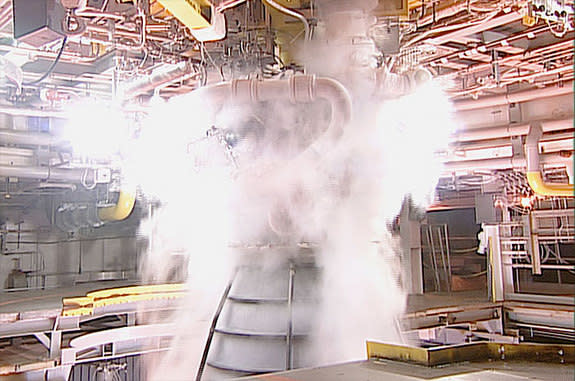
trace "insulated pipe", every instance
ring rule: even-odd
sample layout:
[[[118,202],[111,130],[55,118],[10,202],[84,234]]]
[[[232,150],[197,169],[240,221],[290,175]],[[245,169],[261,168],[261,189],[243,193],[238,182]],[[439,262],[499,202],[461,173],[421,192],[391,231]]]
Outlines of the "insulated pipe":
[[[549,87],[541,89],[527,90],[514,93],[480,98],[476,100],[467,100],[454,102],[454,107],[456,111],[463,111],[490,107],[502,105],[508,105],[514,103],[526,102],[531,100],[571,94],[573,93],[573,80],[560,87]]]
[[[457,131],[454,135],[455,141],[460,142],[466,142],[480,140],[484,140],[526,135],[528,134],[530,125],[528,124],[522,124],[520,125],[509,125],[494,127],[482,128]],[[541,126],[544,132],[553,132],[573,128],[574,118],[569,118],[567,119],[545,121],[541,121]]]
[[[6,165],[0,165],[0,177],[12,177],[48,181],[81,183],[85,174],[86,169],[68,168],[44,167],[12,166]]]
[[[8,129],[0,129],[0,144],[10,144],[32,146],[53,146],[59,143],[55,138],[55,137],[49,134],[32,132],[26,131],[20,131]]]
[[[253,103],[284,99],[289,100],[292,104],[313,102],[320,98],[329,102],[331,106],[331,120],[327,129],[300,157],[325,153],[343,133],[345,125],[350,121],[352,109],[351,99],[346,89],[338,81],[328,78],[317,78],[312,75],[296,75],[287,80],[237,80],[221,83],[196,90],[199,96],[208,99],[215,104],[222,104],[226,102],[249,102]]]
[[[543,131],[540,123],[533,123],[530,127],[530,129],[526,139],[525,148],[525,152],[527,164],[527,180],[529,185],[537,195],[552,196],[575,197],[573,184],[552,184],[544,182],[540,169],[539,142],[543,134]]]
[[[15,116],[24,116],[43,117],[66,118],[65,113],[54,111],[38,110],[27,108],[22,108],[6,106],[0,106],[0,113],[8,114]]]
[[[120,192],[118,200],[116,204],[112,206],[100,208],[98,210],[98,215],[99,219],[103,222],[116,221],[120,221],[126,219],[131,213],[134,207],[136,199],[136,194],[135,190],[125,190],[125,189]]]
[[[123,87],[124,96],[131,97],[146,93],[155,89],[160,86],[168,84],[191,73],[191,66],[186,62],[181,62],[173,66],[166,68],[161,68],[153,71],[147,76],[142,77],[134,81],[128,83]]]
[[[461,160],[445,162],[444,165],[445,170],[450,171],[459,171],[483,169],[490,169],[494,170],[499,169],[522,169],[527,167],[527,161],[525,158],[517,157],[504,157],[502,158],[485,159],[475,160]],[[571,159],[563,157],[560,153],[553,153],[547,154],[541,156],[542,163],[547,165],[556,164],[561,164]]]

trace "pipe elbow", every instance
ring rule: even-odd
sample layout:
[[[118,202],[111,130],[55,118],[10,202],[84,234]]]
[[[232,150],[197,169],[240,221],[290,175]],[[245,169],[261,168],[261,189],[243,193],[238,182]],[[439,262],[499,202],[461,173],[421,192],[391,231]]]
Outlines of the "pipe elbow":
[[[116,204],[108,207],[103,207],[98,210],[98,217],[102,222],[119,221],[126,219],[131,213],[134,207],[136,199],[136,192],[132,191],[128,191],[122,190],[120,192],[118,200]]]
[[[527,180],[529,185],[535,193],[539,195],[550,196],[571,197],[575,197],[574,193],[575,189],[573,184],[551,184],[544,182],[540,172],[538,171],[527,171]]]
[[[351,120],[352,110],[352,103],[351,98],[346,88],[338,81],[328,78],[316,78],[315,83],[315,93],[317,97],[323,98],[331,102],[334,109],[341,113],[342,117],[342,127]]]

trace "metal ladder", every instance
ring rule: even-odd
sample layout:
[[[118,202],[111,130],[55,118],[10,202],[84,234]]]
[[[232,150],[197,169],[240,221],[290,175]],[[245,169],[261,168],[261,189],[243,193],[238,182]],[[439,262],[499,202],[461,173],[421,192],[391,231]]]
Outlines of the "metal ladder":
[[[229,283],[223,293],[211,323],[210,329],[196,377],[196,381],[200,381],[207,365],[236,372],[251,373],[256,373],[273,371],[290,370],[294,368],[294,350],[295,340],[306,336],[294,331],[294,318],[295,280],[298,268],[291,260],[281,271],[287,271],[287,287],[285,294],[278,298],[260,298],[246,297],[230,294],[241,270],[237,270],[233,278]],[[261,343],[268,342],[268,345],[280,345],[279,341],[283,341],[285,348],[285,364],[280,368],[277,360],[267,368],[258,369],[246,364],[244,368],[240,368],[223,363],[221,359],[209,360],[210,350],[215,337],[221,341],[239,338],[243,340],[253,340]],[[285,306],[285,330],[280,331],[257,331],[227,327],[220,320],[225,306],[234,303],[239,304],[246,308],[266,308],[270,306],[274,308]]]
[[[439,292],[446,291],[451,292],[451,286],[452,282],[451,275],[451,255],[449,241],[448,229],[447,224],[427,224],[422,226],[422,231],[424,232],[428,245],[428,249],[431,261],[431,266],[433,270],[435,291]]]

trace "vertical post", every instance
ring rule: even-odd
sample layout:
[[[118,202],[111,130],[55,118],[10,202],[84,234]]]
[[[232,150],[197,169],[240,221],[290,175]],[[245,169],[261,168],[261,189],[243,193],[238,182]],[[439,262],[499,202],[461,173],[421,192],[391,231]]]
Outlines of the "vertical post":
[[[504,301],[506,293],[513,293],[513,276],[511,264],[511,259],[509,256],[503,257],[501,250],[501,244],[499,231],[500,229],[499,225],[484,225],[484,230],[488,238],[489,248],[489,264],[491,271],[491,277],[490,281],[492,290],[491,301],[495,302]]]
[[[293,368],[293,307],[294,285],[295,269],[293,263],[290,263],[289,270],[288,293],[287,303],[288,313],[288,322],[286,336],[286,370],[289,370]]]
[[[443,243],[442,231],[441,226],[437,226],[437,233],[438,243],[440,247],[441,259],[442,261],[443,273],[445,277],[445,280],[447,284],[447,291],[449,292],[451,291],[449,283],[449,277],[446,258],[445,251]]]
[[[529,240],[528,245],[529,249],[529,253],[531,256],[532,270],[532,274],[537,275],[541,275],[542,272],[541,267],[541,261],[539,247],[539,242],[537,228],[537,223],[535,215],[531,212],[528,218],[530,219],[528,224],[529,228],[528,234]]]
[[[436,258],[435,251],[435,247],[433,241],[432,230],[430,225],[427,225],[427,235],[430,251],[430,252],[432,259],[432,265],[434,272],[434,278],[436,287],[436,291],[440,292],[441,290],[441,285],[439,277]]]
[[[61,350],[62,332],[58,330],[54,330],[51,332],[50,345],[50,359],[54,359],[60,356],[61,352]]]
[[[402,278],[404,281],[403,287],[411,294],[423,294],[423,274],[421,240],[421,226],[419,221],[414,221],[409,218],[410,212],[409,202],[404,202],[401,212],[400,219],[400,233],[402,253],[401,259],[403,271],[402,272]]]
[[[447,224],[444,224],[445,239],[446,251],[447,258],[448,274],[448,284],[449,290],[451,293],[452,281],[452,276],[450,258],[450,249],[448,232],[448,228]]]

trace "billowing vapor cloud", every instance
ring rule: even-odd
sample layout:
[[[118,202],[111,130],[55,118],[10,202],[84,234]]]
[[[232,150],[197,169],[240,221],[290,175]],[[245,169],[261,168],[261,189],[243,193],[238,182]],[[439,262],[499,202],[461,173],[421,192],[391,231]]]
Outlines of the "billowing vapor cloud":
[[[373,49],[348,44],[349,37],[367,30],[356,25],[350,32],[340,30],[337,37],[313,43],[334,54],[333,60],[322,53],[321,62],[308,55],[304,60],[319,75],[333,76],[344,83],[352,95],[354,114],[342,137],[320,158],[307,161],[299,160],[299,155],[320,133],[330,119],[329,105],[322,103],[296,106],[281,102],[253,106],[215,105],[192,94],[180,97],[153,109],[126,167],[127,176],[137,183],[148,197],[160,203],[153,216],[142,225],[142,232],[151,238],[143,274],[146,281],[171,282],[177,274],[184,275],[191,292],[181,311],[170,318],[182,330],[174,341],[174,349],[150,365],[150,379],[193,379],[209,324],[223,290],[238,265],[264,272],[283,266],[286,261],[274,254],[251,257],[237,247],[258,246],[296,247],[301,242],[312,242],[315,266],[320,268],[319,299],[307,315],[312,319],[308,355],[314,365],[365,358],[365,339],[400,341],[397,322],[405,307],[405,294],[399,283],[401,266],[396,248],[398,244],[386,228],[397,214],[406,195],[411,193],[417,203],[424,205],[430,201],[440,169],[433,153],[444,146],[453,127],[449,102],[433,81],[398,100],[383,99],[377,95],[374,70],[369,64],[358,67],[358,52],[369,57]],[[338,62],[338,66],[322,66],[322,62]],[[344,17],[346,7],[337,10],[339,18]],[[297,249],[286,251],[297,256]]]

